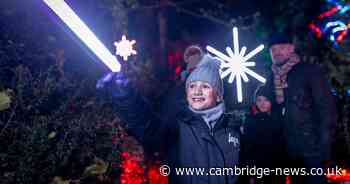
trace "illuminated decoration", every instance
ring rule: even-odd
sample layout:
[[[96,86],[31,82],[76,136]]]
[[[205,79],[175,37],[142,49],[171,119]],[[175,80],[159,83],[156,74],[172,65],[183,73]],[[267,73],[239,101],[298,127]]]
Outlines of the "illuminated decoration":
[[[318,18],[321,19],[331,16],[336,13],[336,12],[340,10],[340,7],[338,6],[334,6],[336,7],[333,7],[329,10],[319,15]]]
[[[333,87],[331,90],[332,95],[337,96],[337,92]]]
[[[346,12],[350,10],[350,5],[347,5],[341,9],[339,13],[341,14],[345,14]]]
[[[122,172],[120,178],[120,183],[123,184],[141,184],[146,183],[147,180],[145,176],[144,177],[145,171],[145,169],[141,166],[140,162],[137,157],[127,152],[124,152],[121,154],[122,158],[121,166]]]
[[[331,31],[329,39],[334,42],[335,41],[341,41],[343,36],[341,37],[345,32],[346,35],[348,29],[347,25],[340,21],[336,21],[332,22],[329,22],[326,24],[324,29],[323,32],[327,32],[330,28],[331,30]],[[341,32],[336,39],[335,38],[336,33],[339,33],[337,32]]]
[[[120,71],[121,66],[116,57],[110,53],[110,52],[94,34],[85,24],[74,12],[64,0],[43,0],[60,18],[85,44],[103,63],[107,65],[107,66],[111,71],[116,72]]]
[[[347,91],[347,96],[350,97],[350,87]]]
[[[157,161],[151,165],[147,165],[147,170],[146,170],[138,157],[128,152],[123,152],[121,153],[122,161],[120,166],[121,168],[120,184],[143,184],[147,183],[150,184],[168,184],[168,177],[166,176],[162,176],[159,171],[160,165]]]
[[[290,176],[286,176],[286,179],[285,182],[286,180],[285,184],[291,184],[291,177]]]
[[[116,55],[122,56],[125,62],[128,58],[128,57],[132,55],[132,54],[136,55],[138,53],[134,50],[133,49],[133,45],[137,42],[134,40],[130,41],[126,39],[126,37],[124,34],[122,37],[122,40],[118,42],[115,42],[114,44],[116,47]]]
[[[343,182],[350,181],[350,171],[348,170],[342,169],[341,171],[341,175],[331,174],[329,174],[326,176],[328,180],[330,180],[336,182]]]
[[[334,5],[332,6],[339,6],[337,7],[342,8],[342,6],[340,2],[338,1],[340,0],[325,0],[329,3]]]
[[[345,1],[335,0],[326,0],[330,6],[326,11],[320,14],[317,18],[317,20],[313,21],[309,24],[309,27],[313,33],[315,33],[317,38],[321,39],[322,37],[332,42],[333,46],[337,48],[339,43],[340,43],[345,39],[348,34],[350,27],[349,13],[350,8],[350,4],[343,3]]]
[[[315,33],[317,38],[321,38],[323,34],[321,30],[318,26],[313,23],[310,23],[309,26],[310,29]]]
[[[207,46],[206,49],[211,53],[215,55],[221,62],[220,69],[221,67],[221,78],[225,78],[225,77],[229,76],[228,83],[232,83],[236,77],[237,98],[240,103],[243,101],[242,92],[242,80],[247,83],[249,80],[247,74],[251,75],[253,77],[264,84],[267,80],[248,68],[249,67],[255,66],[255,62],[248,61],[258,53],[264,49],[264,45],[261,45],[246,55],[245,54],[247,49],[244,45],[239,51],[238,29],[235,26],[233,29],[233,51],[231,47],[226,47],[226,52],[227,50],[228,56],[210,46]]]

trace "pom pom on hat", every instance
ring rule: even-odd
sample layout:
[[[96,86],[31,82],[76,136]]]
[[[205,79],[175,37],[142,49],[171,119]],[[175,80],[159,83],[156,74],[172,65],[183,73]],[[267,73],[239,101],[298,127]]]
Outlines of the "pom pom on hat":
[[[183,57],[186,64],[187,62],[187,66],[186,70],[188,71],[192,71],[201,60],[204,55],[204,53],[200,47],[196,45],[192,45],[188,47],[187,47],[184,53],[184,55]]]

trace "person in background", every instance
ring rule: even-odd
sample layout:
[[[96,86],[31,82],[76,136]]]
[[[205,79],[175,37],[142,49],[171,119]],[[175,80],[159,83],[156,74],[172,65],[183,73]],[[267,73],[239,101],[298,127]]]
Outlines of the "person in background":
[[[274,92],[274,103],[282,109],[283,117],[282,129],[286,140],[286,149],[290,160],[291,166],[300,168],[305,167],[308,173],[311,168],[324,168],[326,163],[331,161],[331,145],[337,119],[337,114],[334,99],[331,93],[331,89],[320,67],[315,64],[310,64],[303,62],[297,53],[295,46],[288,36],[280,34],[271,39],[270,53],[272,60],[272,74],[266,85]],[[292,178],[292,183],[303,184],[326,184],[327,182],[324,175],[310,176]]]
[[[241,167],[246,167],[253,168],[254,166],[258,168],[269,168],[273,169],[282,167],[283,157],[285,157],[284,143],[281,124],[282,120],[278,109],[273,108],[272,103],[272,91],[266,88],[266,86],[261,86],[256,89],[254,102],[251,113],[248,115],[244,124],[244,132],[241,138],[241,150],[240,157]],[[248,176],[243,176],[242,183],[257,184],[263,183],[264,184],[283,184],[283,176],[272,175],[270,176]]]

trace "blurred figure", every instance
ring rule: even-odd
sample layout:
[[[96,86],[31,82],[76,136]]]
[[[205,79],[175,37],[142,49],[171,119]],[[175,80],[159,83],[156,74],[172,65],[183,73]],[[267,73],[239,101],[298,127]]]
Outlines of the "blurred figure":
[[[296,49],[290,38],[284,35],[277,35],[272,40],[270,50],[271,57],[273,62],[271,79],[267,84],[274,93],[274,102],[283,109],[284,120],[282,126],[285,136],[288,155],[294,167],[304,167],[308,169],[315,168],[324,168],[326,162],[331,161],[331,145],[337,119],[337,114],[334,100],[331,91],[324,74],[318,66],[313,64],[309,64],[302,62],[299,56],[295,51]],[[297,181],[292,176],[292,183],[303,184],[327,184],[325,176],[308,176],[301,177],[302,181]]]
[[[264,86],[260,86],[255,93],[254,105],[253,103],[251,114],[248,115],[244,124],[244,132],[241,139],[241,147],[242,147],[240,155],[241,167],[249,166],[251,168],[255,167],[260,168],[270,168],[272,169],[282,167],[285,155],[284,144],[281,124],[282,120],[279,111],[272,107],[272,91],[268,89]],[[252,184],[283,184],[283,176],[278,176],[272,175],[270,176],[264,176],[261,178],[257,176],[241,176],[244,178],[241,183]]]

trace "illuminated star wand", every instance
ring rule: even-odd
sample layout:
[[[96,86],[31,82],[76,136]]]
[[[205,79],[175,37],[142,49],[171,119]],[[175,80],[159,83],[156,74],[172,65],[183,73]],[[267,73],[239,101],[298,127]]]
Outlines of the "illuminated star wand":
[[[43,0],[63,21],[85,44],[108,68],[113,72],[119,72],[121,67],[121,66],[116,57],[110,53],[110,52],[95,35],[85,24],[74,12],[64,0]]]

